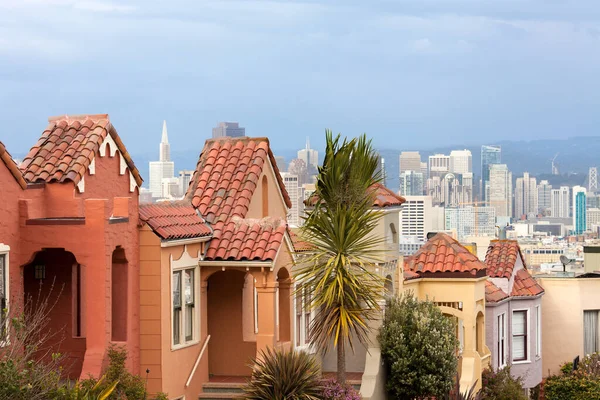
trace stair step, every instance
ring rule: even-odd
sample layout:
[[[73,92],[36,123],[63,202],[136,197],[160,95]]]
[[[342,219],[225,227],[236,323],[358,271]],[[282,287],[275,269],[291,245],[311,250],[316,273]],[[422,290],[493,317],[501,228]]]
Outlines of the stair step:
[[[198,398],[204,400],[238,400],[242,399],[242,394],[240,393],[201,393]]]
[[[203,393],[243,393],[244,384],[240,383],[232,383],[212,382],[208,382],[203,385]]]

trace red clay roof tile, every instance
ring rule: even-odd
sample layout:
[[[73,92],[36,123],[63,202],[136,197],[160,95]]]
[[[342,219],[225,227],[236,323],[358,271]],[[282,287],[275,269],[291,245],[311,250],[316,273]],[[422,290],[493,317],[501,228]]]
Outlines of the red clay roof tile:
[[[177,201],[173,202],[162,202],[150,204],[143,204],[139,206],[140,219],[144,222],[148,224],[153,231],[164,240],[172,240],[203,237],[207,237],[212,234],[212,230],[205,222],[190,203],[185,201]]]
[[[0,159],[5,165],[13,176],[22,189],[26,188],[27,184],[22,174],[14,160],[6,149],[3,143],[0,141]]]
[[[380,183],[376,183],[369,189],[373,191],[373,207],[385,208],[388,207],[396,207],[400,206],[406,202],[406,199],[396,194],[391,190]],[[314,194],[304,201],[305,204],[309,206],[313,206],[317,203],[318,199],[318,194]]]
[[[486,282],[485,292],[486,298],[486,302],[491,303],[495,303],[505,299],[509,297],[507,293],[506,293],[493,283],[489,279]]]
[[[60,182],[71,181],[76,184],[82,179],[93,158],[108,135],[113,139],[138,185],[142,185],[142,179],[130,156],[109,119],[107,114],[94,115],[62,116],[49,118],[49,124],[38,141],[31,149],[19,167],[26,182],[34,183],[39,182]]]
[[[545,292],[544,290],[530,274],[527,270],[521,268],[515,275],[513,287],[511,294],[511,296],[522,296],[524,297],[537,296]]]
[[[494,240],[491,241],[486,254],[485,261],[487,268],[487,274],[491,277],[498,277],[511,278],[515,264],[519,255],[524,263],[524,262],[518,242],[514,240]]]
[[[427,241],[406,263],[407,269],[418,274],[429,273],[468,273],[475,276],[481,271],[485,271],[486,266],[474,255],[467,249],[451,237],[444,233],[438,233]]]

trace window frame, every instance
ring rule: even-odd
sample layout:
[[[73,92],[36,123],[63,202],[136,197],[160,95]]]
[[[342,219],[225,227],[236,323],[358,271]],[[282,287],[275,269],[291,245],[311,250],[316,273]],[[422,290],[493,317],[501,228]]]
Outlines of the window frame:
[[[10,247],[0,242],[0,256],[3,260],[2,268],[4,269],[3,274],[3,282],[0,282],[4,288],[4,298],[5,302],[4,307],[8,312],[10,309],[10,278],[9,280],[10,272]],[[4,323],[5,335],[0,336],[0,348],[10,344],[10,338],[8,332],[8,324],[9,320],[8,317]],[[0,308],[0,313],[4,311]],[[0,319],[0,323],[2,322]]]
[[[583,318],[582,322],[583,330],[583,352],[584,356],[592,353],[586,352],[585,345],[586,328],[585,321],[585,316],[586,312],[591,313],[595,313],[597,317],[598,325],[600,325],[600,310],[598,309],[584,309],[582,318]],[[600,326],[596,326],[596,330],[595,347],[594,352],[599,350],[600,338]]]
[[[171,315],[170,333],[171,351],[175,351],[180,349],[199,344],[200,342],[200,299],[200,271],[197,259],[190,256],[186,247],[180,259],[175,261],[171,259],[171,267],[169,279],[170,295],[170,317]],[[185,291],[186,285],[185,281],[186,271],[192,271],[192,280],[191,284],[192,296],[192,302],[188,303],[186,298]],[[189,305],[192,309],[192,335],[190,340],[186,335],[186,328],[187,308]],[[179,275],[180,288],[179,303],[178,307],[175,306],[173,288],[174,290],[175,275]],[[179,322],[178,326],[179,340],[176,344],[175,335],[175,312],[177,308],[179,312]]]
[[[498,359],[497,366],[498,369],[504,368],[507,364],[507,356],[506,358],[507,350],[507,329],[506,312],[497,315],[497,335],[496,342]]]
[[[537,359],[541,358],[542,354],[542,345],[541,328],[542,330],[541,324],[541,320],[542,316],[541,311],[541,305],[537,305],[535,308],[536,322],[536,355],[535,353],[536,359]]]
[[[312,292],[307,295],[306,289],[301,292],[297,290],[298,286],[296,283],[294,293],[295,293],[294,300],[294,339],[295,348],[300,351],[304,351],[312,354],[316,352],[316,351],[310,343],[309,334],[310,336],[309,328],[315,316],[314,310],[307,311],[306,304],[306,300],[312,296]]]
[[[531,347],[528,342],[530,339],[530,334],[529,330],[530,326],[530,311],[527,307],[523,309],[516,309],[512,310],[511,319],[511,347],[510,351],[511,359],[513,364],[529,363],[531,359],[530,354]],[[514,359],[514,337],[524,337],[524,358]],[[516,313],[523,314],[525,315],[524,322],[524,334],[516,335],[514,333],[514,318]]]

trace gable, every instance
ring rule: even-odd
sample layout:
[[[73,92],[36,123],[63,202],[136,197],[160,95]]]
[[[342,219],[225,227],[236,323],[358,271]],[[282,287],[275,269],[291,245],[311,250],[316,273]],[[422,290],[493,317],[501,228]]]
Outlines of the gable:
[[[252,195],[247,213],[247,218],[261,218],[269,216],[271,217],[287,219],[288,209],[282,192],[277,181],[276,171],[268,158],[258,180],[258,186]],[[262,186],[266,184],[266,188]]]
[[[9,179],[13,181],[23,189],[28,185],[23,177],[21,172],[13,159],[6,149],[3,143],[0,141],[0,164],[2,164],[1,168],[5,168],[8,175],[12,176]],[[7,183],[8,186],[8,182],[2,182],[2,186]],[[4,180],[4,178],[1,179]]]

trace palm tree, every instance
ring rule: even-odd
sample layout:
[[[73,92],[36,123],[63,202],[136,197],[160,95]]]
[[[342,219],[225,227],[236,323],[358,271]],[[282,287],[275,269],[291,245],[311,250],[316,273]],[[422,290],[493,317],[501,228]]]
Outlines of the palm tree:
[[[337,378],[340,383],[345,383],[345,343],[353,349],[353,337],[362,343],[367,343],[369,330],[368,321],[379,308],[383,284],[381,278],[372,272],[372,266],[381,254],[380,247],[382,240],[372,234],[382,213],[373,210],[374,185],[380,181],[380,175],[377,171],[378,158],[372,147],[371,141],[364,135],[351,140],[340,140],[340,134],[333,138],[331,131],[327,131],[325,159],[317,178],[315,194],[311,197],[315,207],[309,212],[300,237],[309,244],[309,250],[302,252],[302,262],[295,276],[298,283],[297,294],[311,292],[309,308],[316,311],[310,326],[310,342],[324,353],[328,350],[332,341],[337,351]]]

